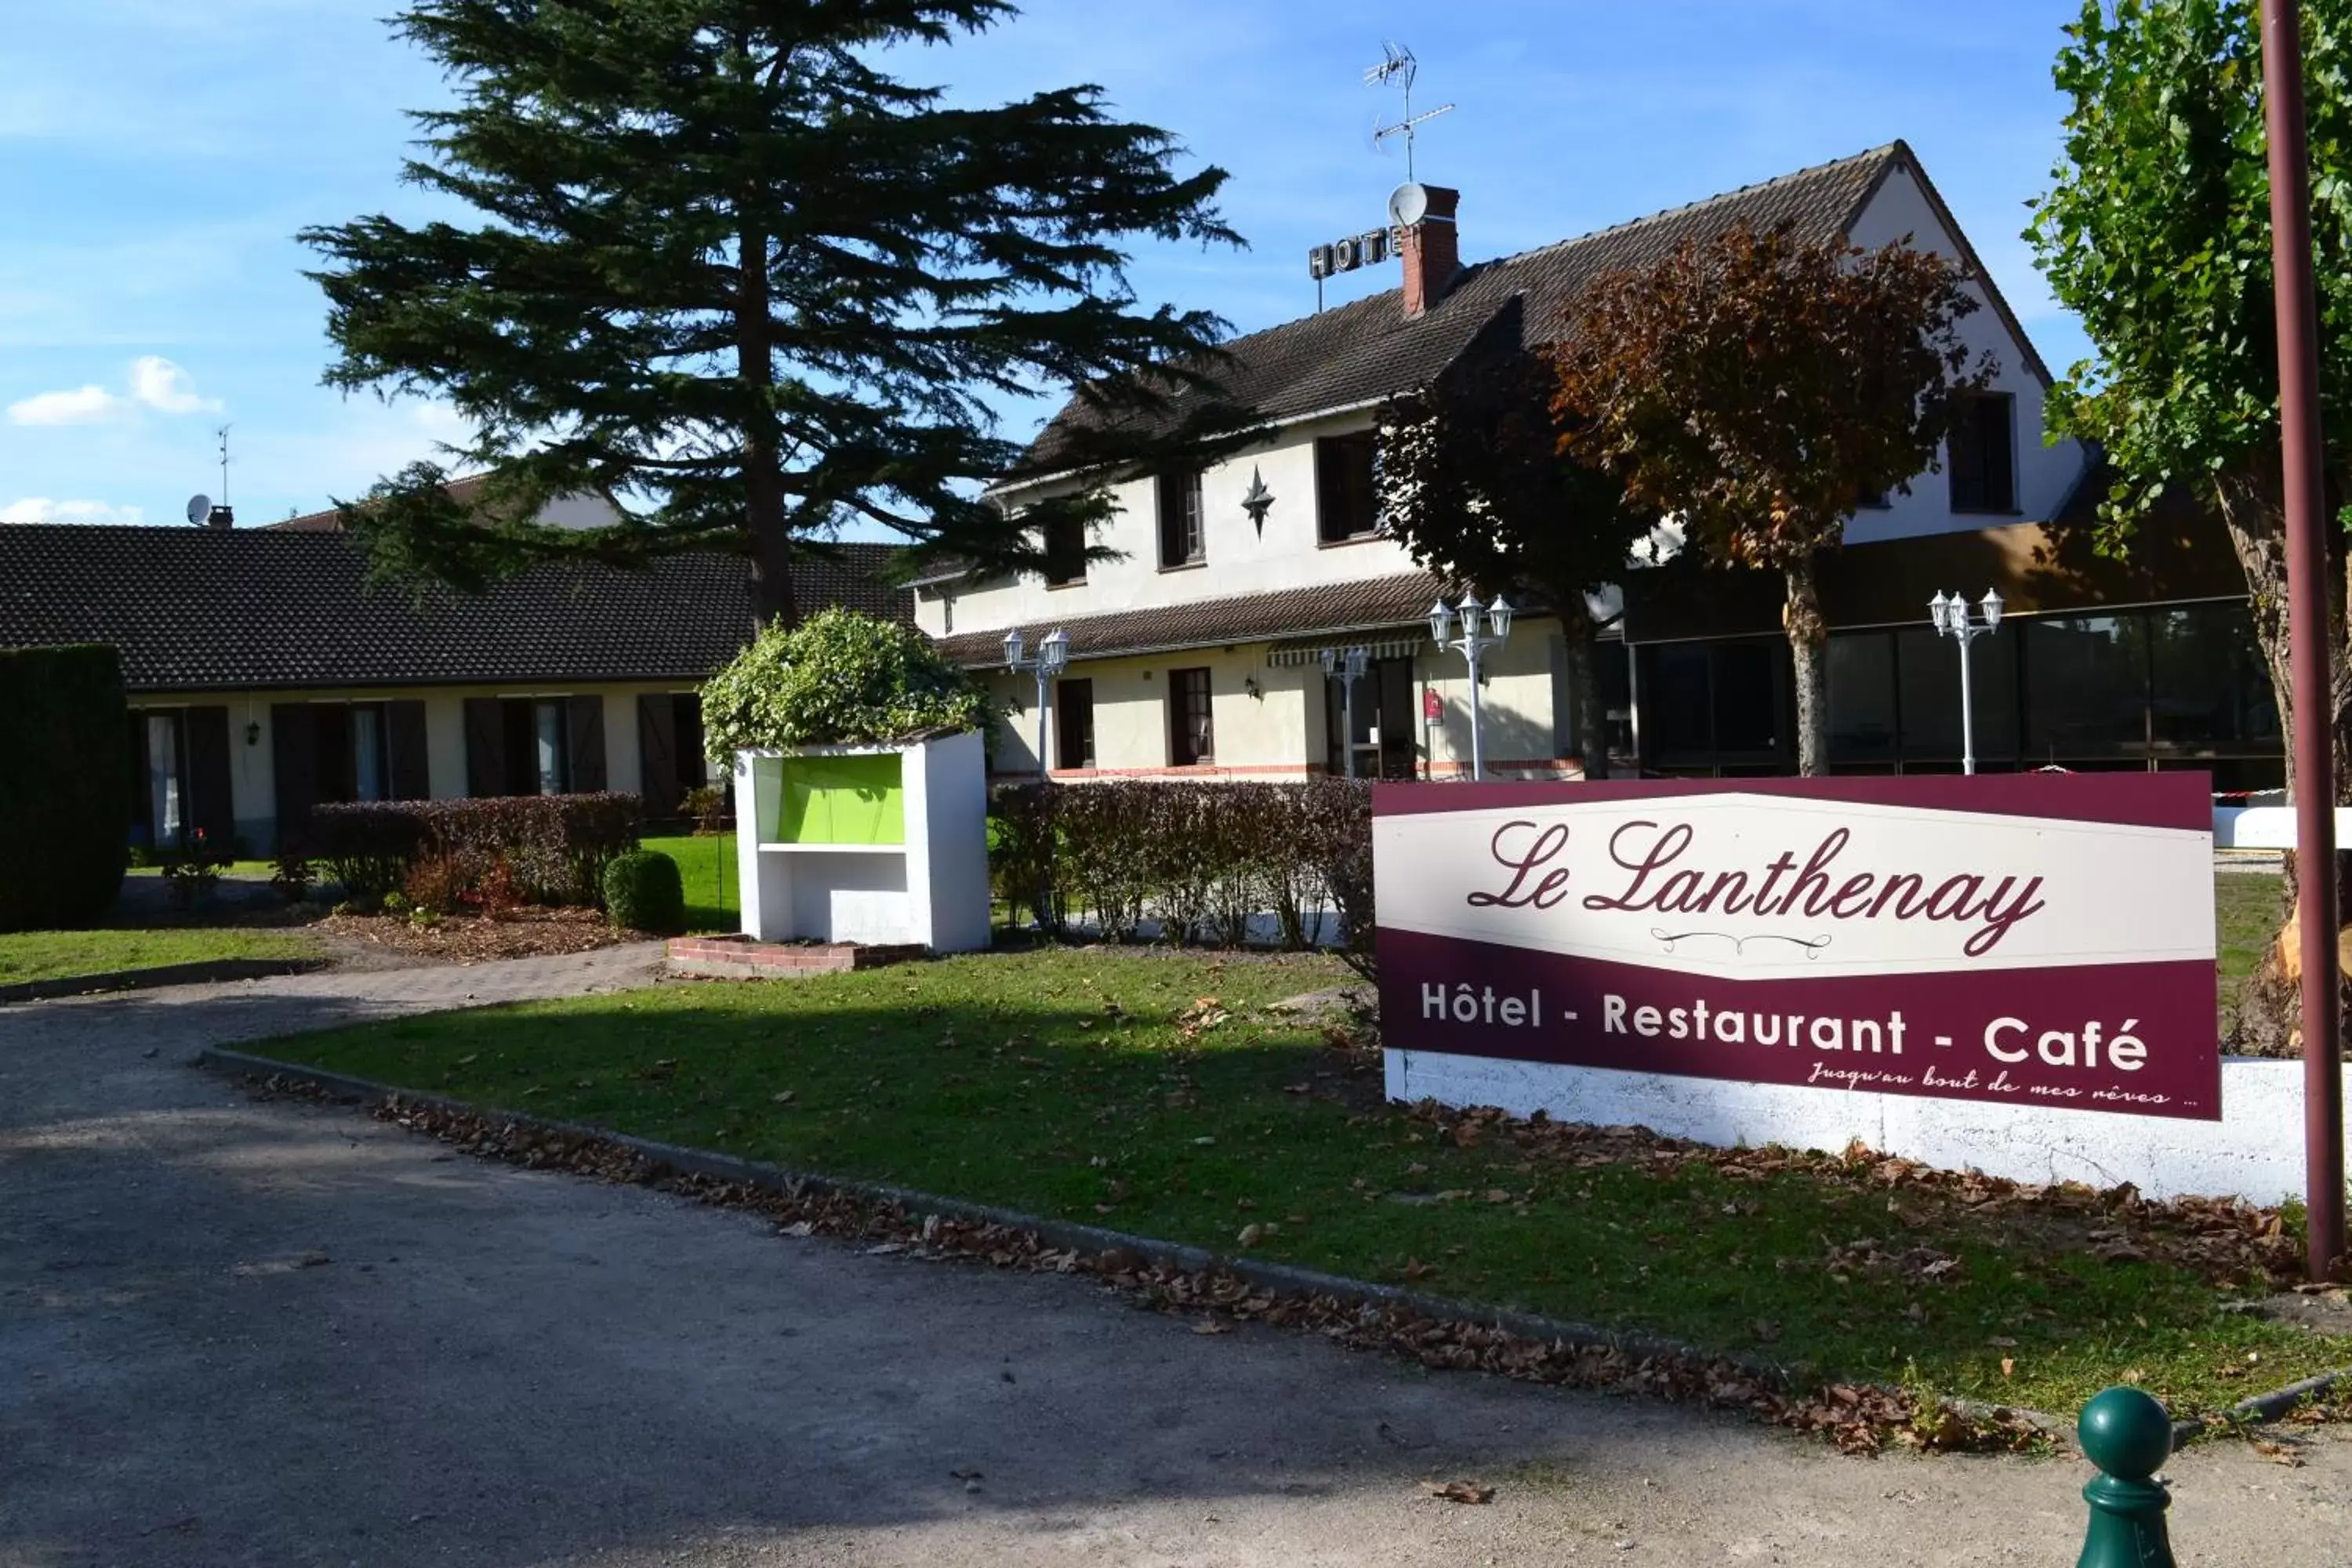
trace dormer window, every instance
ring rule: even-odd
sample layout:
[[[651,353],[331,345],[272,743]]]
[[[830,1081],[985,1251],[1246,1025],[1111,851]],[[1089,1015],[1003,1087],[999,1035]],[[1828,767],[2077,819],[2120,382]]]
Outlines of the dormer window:
[[[1948,446],[1951,509],[1957,513],[2013,514],[2016,510],[2014,420],[2014,398],[2011,395],[1978,393],[1962,396]]]
[[[1160,540],[1160,564],[1163,570],[1200,564],[1205,563],[1205,535],[1202,499],[1202,473],[1198,468],[1160,474],[1156,482]]]
[[[1048,587],[1059,587],[1083,584],[1086,577],[1084,521],[1075,517],[1056,517],[1047,521],[1044,527],[1045,576]]]
[[[1375,432],[1365,430],[1318,439],[1316,446],[1318,542],[1327,544],[1373,536],[1378,529]]]

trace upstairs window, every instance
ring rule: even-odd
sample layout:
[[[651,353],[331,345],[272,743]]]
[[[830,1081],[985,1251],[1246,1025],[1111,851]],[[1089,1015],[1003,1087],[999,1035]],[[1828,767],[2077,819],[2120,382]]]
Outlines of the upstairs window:
[[[1213,759],[1214,750],[1209,668],[1197,668],[1169,670],[1169,708],[1171,726],[1171,757],[1172,765],[1186,766],[1210,763]]]
[[[1948,445],[1951,506],[1954,512],[2007,514],[2016,511],[2014,432],[2014,397],[2006,394],[1971,394],[1964,397]]]
[[[1377,489],[1375,473],[1376,437],[1369,430],[1320,438],[1316,443],[1318,541],[1326,544],[1372,536],[1378,529]]]
[[[1197,469],[1161,474],[1156,481],[1160,539],[1160,565],[1164,569],[1200,564],[1205,561],[1205,541],[1202,501],[1202,474]]]
[[[1076,518],[1057,518],[1046,522],[1044,531],[1044,546],[1046,558],[1045,576],[1049,588],[1082,584],[1086,577],[1086,546],[1084,523]]]

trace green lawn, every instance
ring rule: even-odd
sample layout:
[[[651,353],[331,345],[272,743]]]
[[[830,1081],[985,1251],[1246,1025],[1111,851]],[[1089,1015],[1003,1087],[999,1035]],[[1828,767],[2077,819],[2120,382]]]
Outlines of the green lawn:
[[[688,930],[697,932],[733,931],[740,929],[740,901],[735,836],[731,832],[713,837],[687,836],[644,838],[642,847],[668,855],[678,864],[686,897]]]
[[[2266,949],[2275,938],[2282,921],[2282,879],[2273,873],[2216,873],[2215,884],[2221,1015],[2225,1027],[2231,1014],[2238,984],[2256,970]]]
[[[268,860],[240,859],[230,862],[221,874],[240,878],[269,879],[276,871],[276,862]],[[159,877],[163,873],[161,866],[133,867],[127,868],[127,874],[132,876]]]
[[[190,927],[152,930],[110,929],[0,934],[0,984],[221,959],[301,957],[317,952],[317,943],[295,932]]]
[[[257,1047],[274,1056],[503,1107],[1231,1250],[1255,1224],[1261,1254],[1352,1276],[1675,1336],[1706,1349],[1768,1355],[1811,1374],[1921,1384],[1937,1392],[2063,1411],[2128,1373],[2182,1414],[2215,1408],[2342,1361],[2341,1350],[2300,1331],[2219,1310],[2226,1293],[2179,1267],[2095,1257],[2083,1219],[2032,1207],[1990,1215],[1915,1184],[1895,1195],[1864,1173],[1722,1168],[1495,1136],[1459,1145],[1424,1120],[1381,1103],[1378,1060],[1265,1005],[1345,978],[1327,958],[1247,960],[1045,949],[789,982],[690,985],[376,1024]]]

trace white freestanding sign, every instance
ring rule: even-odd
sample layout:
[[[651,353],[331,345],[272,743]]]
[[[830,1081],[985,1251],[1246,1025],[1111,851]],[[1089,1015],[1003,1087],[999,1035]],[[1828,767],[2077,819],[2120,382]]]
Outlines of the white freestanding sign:
[[[742,931],[762,941],[814,940],[873,944],[919,944],[937,952],[985,949],[991,941],[984,748],[975,731],[893,746],[822,746],[786,752],[740,752],[733,760]]]

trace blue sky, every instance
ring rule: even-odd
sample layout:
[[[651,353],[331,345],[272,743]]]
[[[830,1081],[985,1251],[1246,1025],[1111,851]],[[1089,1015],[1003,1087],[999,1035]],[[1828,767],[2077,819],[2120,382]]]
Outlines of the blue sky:
[[[1415,108],[1456,102],[1420,140],[1417,174],[1460,188],[1465,259],[1528,248],[1893,140],[1909,140],[2049,362],[2063,367],[2088,351],[2077,326],[2048,299],[2018,233],[2054,161],[2062,110],[2048,68],[2076,0],[1990,0],[1968,5],[1872,0],[1461,0],[1444,6],[1378,0],[1040,0],[992,36],[904,58],[901,74],[987,99],[1084,79],[1103,84],[1124,114],[1165,127],[1234,175],[1223,205],[1251,249],[1151,248],[1132,274],[1143,297],[1212,307],[1247,331],[1312,310],[1307,247],[1377,225],[1404,163],[1369,145],[1374,118],[1397,101],[1360,81],[1385,37],[1408,42],[1423,62]],[[213,427],[233,424],[229,492],[243,522],[265,521],[349,497],[455,432],[446,408],[343,395],[321,386],[323,306],[293,232],[379,210],[417,216],[420,199],[395,180],[410,130],[402,114],[443,94],[436,72],[381,26],[389,0],[80,0],[17,8],[0,77],[0,519],[176,522],[191,491],[219,492]],[[1394,263],[1336,281],[1333,302],[1394,284]]]

